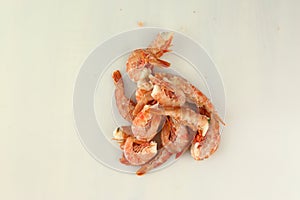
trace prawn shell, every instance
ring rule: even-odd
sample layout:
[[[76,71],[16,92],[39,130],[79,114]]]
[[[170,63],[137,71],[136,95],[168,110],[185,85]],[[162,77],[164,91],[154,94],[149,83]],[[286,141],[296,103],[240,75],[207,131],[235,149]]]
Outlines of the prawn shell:
[[[136,143],[137,146],[138,144],[138,147],[142,147],[138,150],[136,150],[134,145],[135,145],[135,139],[132,137],[128,137],[124,145],[124,156],[128,162],[132,165],[142,165],[146,163],[152,159],[157,153],[157,143],[152,141],[150,142],[139,142],[139,144]]]
[[[213,115],[210,121],[210,126],[205,136],[199,136],[200,139],[197,139],[197,135],[195,138],[191,146],[191,156],[196,160],[202,160],[207,158],[211,156],[218,148],[220,142],[219,123],[219,122]],[[200,133],[199,133],[197,134],[202,134]]]

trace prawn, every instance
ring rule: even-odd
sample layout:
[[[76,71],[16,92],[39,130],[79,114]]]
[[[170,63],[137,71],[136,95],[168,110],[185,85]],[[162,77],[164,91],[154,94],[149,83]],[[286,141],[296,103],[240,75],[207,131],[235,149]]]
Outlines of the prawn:
[[[137,115],[134,119],[132,123],[131,129],[133,134],[138,140],[149,141],[157,134],[157,130],[159,127],[160,123],[162,120],[162,116],[160,115],[156,115],[149,112],[151,108],[152,107],[156,106],[157,105],[151,106],[149,105],[145,105],[143,108]]]
[[[133,118],[134,118],[133,111],[135,107],[136,104],[130,99],[126,97],[125,92],[124,83],[122,77],[122,76],[119,70],[117,70],[113,72],[112,77],[114,82],[115,88],[115,98],[117,107],[120,114],[123,118],[130,122],[132,122]]]
[[[124,164],[125,165],[131,165],[131,164],[125,157],[124,153],[123,153],[121,158],[119,159],[120,163]]]
[[[169,67],[170,63],[166,61],[159,59],[163,54],[170,51],[168,48],[170,48],[173,37],[173,33],[168,32],[164,32],[157,35],[156,39],[147,47],[149,48],[141,49],[137,49],[132,52],[129,57],[126,64],[126,71],[129,77],[133,82],[137,83],[138,88],[142,88],[149,91],[152,87],[148,80],[148,76],[152,73],[154,66]]]
[[[134,138],[134,137],[131,136],[127,138],[124,145],[124,157],[129,164],[132,165],[142,165],[146,163],[152,159],[157,153],[157,143],[153,141],[149,142],[139,141]],[[126,163],[122,157],[120,160],[120,161]]]
[[[203,107],[209,114],[210,118],[212,114],[216,119],[216,120],[220,122],[224,125],[226,124],[223,121],[219,116],[216,111],[213,105],[207,96],[205,96],[202,92],[189,82],[185,79],[179,76],[173,75],[174,74],[162,73],[157,73],[155,76],[160,79],[169,81],[184,92],[188,100],[193,103],[197,105],[196,106],[200,108]]]

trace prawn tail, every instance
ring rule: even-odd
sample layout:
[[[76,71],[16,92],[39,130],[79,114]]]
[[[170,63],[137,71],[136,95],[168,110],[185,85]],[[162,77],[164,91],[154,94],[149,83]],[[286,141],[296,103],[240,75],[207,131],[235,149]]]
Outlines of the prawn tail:
[[[127,159],[125,157],[123,153],[122,156],[119,160],[121,164],[122,162],[122,164],[130,166],[131,165]]]
[[[226,124],[216,112],[214,115],[214,118],[224,126],[226,126]]]
[[[112,75],[112,76],[114,83],[115,84],[116,84],[120,81],[122,81],[122,76],[119,70],[115,70]]]
[[[151,48],[159,50],[158,52],[153,52],[156,53],[157,53],[161,51],[163,55],[163,52],[167,52],[169,47],[170,47],[173,39],[174,33],[172,32],[161,32],[163,33],[159,33],[156,38],[149,46],[149,48]]]
[[[148,172],[150,169],[149,167],[149,170],[147,166],[144,166],[140,168],[136,173],[136,175],[141,176]]]

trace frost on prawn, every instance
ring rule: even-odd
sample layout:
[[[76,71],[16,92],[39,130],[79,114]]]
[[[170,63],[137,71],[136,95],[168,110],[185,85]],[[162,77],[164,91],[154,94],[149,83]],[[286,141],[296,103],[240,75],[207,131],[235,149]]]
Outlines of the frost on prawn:
[[[151,101],[154,100],[152,96],[151,95],[151,91],[141,90],[143,89],[138,89],[136,92],[136,97],[137,103],[133,111],[133,115],[137,115],[144,107],[146,105]]]
[[[175,120],[170,117],[167,117],[165,124],[161,132],[161,137],[162,145],[171,153],[180,153],[186,146],[190,144],[193,138],[189,133],[187,127],[179,123]]]
[[[169,158],[174,154],[176,154],[176,158],[180,157],[188,148],[193,140],[194,134],[189,132],[187,127],[184,126],[180,124],[175,120],[169,117],[167,117],[167,119],[162,129],[161,134],[162,148],[160,149],[155,157],[147,163],[141,166],[141,168],[135,173],[138,175],[142,175],[155,168],[162,165],[163,164],[168,161]]]
[[[122,164],[129,165],[141,165],[146,163],[150,160],[156,155],[157,151],[157,143],[153,141],[149,142],[144,141],[140,141],[134,138],[132,134],[131,130],[129,126],[125,126],[121,127],[118,127],[114,132],[114,137],[113,139],[117,141],[119,143],[120,147],[123,151],[122,158],[121,156],[120,161]]]
[[[164,148],[161,148],[158,152],[156,156],[150,161],[144,165],[142,165],[140,169],[135,173],[138,175],[143,175],[149,171],[161,165],[167,161],[172,155],[172,153],[171,153]]]
[[[130,55],[126,63],[126,72],[131,80],[138,85],[135,94],[136,103],[125,95],[125,90],[124,85],[120,71],[116,70],[112,76],[115,87],[115,93],[116,105],[121,116],[132,124],[128,126],[120,126],[113,132],[114,138],[119,144],[122,151],[120,163],[131,166],[140,166],[140,169],[135,174],[142,175],[168,161],[174,155],[177,159],[189,149],[192,157],[196,160],[201,160],[207,158],[215,152],[219,145],[220,141],[220,132],[219,134],[220,123],[225,124],[219,116],[211,101],[197,88],[181,76],[165,73],[154,73],[153,69],[155,66],[162,67],[169,67],[170,63],[161,59],[164,53],[169,52],[173,37],[173,33],[169,32],[164,32],[157,35],[147,48],[134,50]]]
[[[183,106],[186,101],[186,98],[184,92],[180,89],[176,87],[172,84],[163,80],[161,80],[151,75],[149,77],[151,81],[154,86],[152,91],[151,94],[151,95],[155,101],[156,100],[160,105],[165,106],[171,106],[175,107],[179,106]]]
[[[114,82],[115,88],[115,95],[116,105],[121,116],[125,119],[131,123],[134,117],[133,115],[133,111],[134,109],[136,104],[130,99],[126,97],[125,92],[124,83],[122,77],[122,76],[119,70],[117,70],[113,72],[112,77]]]
[[[220,142],[219,123],[213,115],[210,121],[210,126],[205,136],[202,136],[201,132],[197,134],[192,143],[191,150],[191,156],[196,160],[202,160],[209,157],[211,155],[216,151],[218,147]]]
[[[162,119],[162,116],[154,114],[153,115],[150,111],[151,107],[155,107],[157,105],[152,106],[148,105],[145,105],[143,109],[137,115],[134,119],[132,123],[132,130],[133,134],[138,140],[149,141],[156,135],[160,124]]]
[[[201,92],[201,91],[188,81],[182,77],[171,74],[165,73],[157,73],[156,72],[155,77],[160,79],[163,80],[167,80],[174,85],[182,90],[186,96],[187,100],[192,103],[196,104],[197,107],[201,108],[201,107],[205,109],[209,114],[209,115],[213,114],[214,118],[218,121],[225,125],[223,121],[219,116],[212,103],[206,95]]]
[[[199,130],[203,130],[203,134],[205,134],[208,129],[209,125],[208,119],[210,119],[204,115],[197,113],[191,109],[186,107],[166,107],[162,108],[151,108],[149,112],[158,115],[163,115],[170,116],[175,119],[180,123],[189,127],[194,131]]]
[[[132,137],[128,137],[124,145],[124,156],[128,162],[132,165],[142,165],[146,163],[152,159],[157,153],[157,143],[153,141],[149,142],[141,142],[136,140]]]

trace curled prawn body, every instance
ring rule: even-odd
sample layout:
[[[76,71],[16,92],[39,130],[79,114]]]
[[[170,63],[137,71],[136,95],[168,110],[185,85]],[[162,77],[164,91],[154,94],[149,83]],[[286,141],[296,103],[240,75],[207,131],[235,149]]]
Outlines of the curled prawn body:
[[[124,155],[123,162],[125,162],[124,159],[125,158],[127,162],[131,165],[142,165],[146,163],[152,159],[157,153],[157,143],[153,141],[149,142],[144,142],[138,141],[133,137],[128,137],[124,145]]]
[[[204,137],[201,133],[197,134],[194,139],[192,143],[190,151],[191,151],[191,156],[196,160],[202,160],[209,157],[211,155],[216,151],[219,145],[220,141],[219,127],[219,123],[216,118],[217,117],[212,116],[210,122],[210,126],[207,132]]]
[[[163,60],[159,59],[164,53],[169,51],[168,48],[170,47],[173,37],[173,33],[164,32],[157,35],[156,39],[150,44],[148,48],[142,49],[137,49],[132,52],[129,57],[126,64],[126,71],[129,77],[133,82],[137,83],[138,88],[142,88],[149,91],[152,87],[148,80],[148,77],[152,72],[154,66],[169,67],[171,64]]]
[[[117,107],[120,114],[123,118],[130,122],[132,122],[133,118],[134,118],[133,113],[133,111],[135,107],[135,103],[130,99],[126,97],[125,92],[124,83],[122,77],[122,76],[119,70],[117,70],[113,72],[112,77],[114,82],[115,88],[115,98]]]

